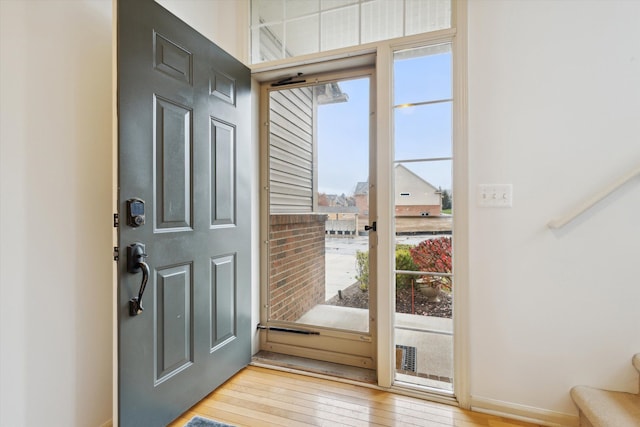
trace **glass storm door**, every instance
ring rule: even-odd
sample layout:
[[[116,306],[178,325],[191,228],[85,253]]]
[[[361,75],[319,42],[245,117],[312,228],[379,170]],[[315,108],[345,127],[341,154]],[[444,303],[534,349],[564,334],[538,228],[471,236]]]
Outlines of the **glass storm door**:
[[[369,311],[374,302],[369,297],[375,294],[375,284],[369,266],[375,258],[370,243],[374,234],[374,195],[370,183],[376,182],[370,166],[373,156],[370,146],[372,104],[371,100],[372,74],[360,72],[314,78],[294,78],[263,87],[263,121],[266,128],[262,145],[263,213],[262,239],[268,249],[263,257],[263,302],[261,349],[374,369],[371,318]]]

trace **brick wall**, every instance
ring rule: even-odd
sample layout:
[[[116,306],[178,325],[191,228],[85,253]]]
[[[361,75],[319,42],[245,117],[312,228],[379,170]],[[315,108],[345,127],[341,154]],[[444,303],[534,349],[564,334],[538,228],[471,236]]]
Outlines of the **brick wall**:
[[[359,218],[368,218],[369,214],[369,199],[368,194],[358,194],[354,196],[356,205],[358,209],[358,214]]]
[[[295,321],[317,304],[325,303],[325,223],[328,215],[322,214],[271,214],[270,219],[269,241],[270,255],[269,287],[270,291],[270,320]]]

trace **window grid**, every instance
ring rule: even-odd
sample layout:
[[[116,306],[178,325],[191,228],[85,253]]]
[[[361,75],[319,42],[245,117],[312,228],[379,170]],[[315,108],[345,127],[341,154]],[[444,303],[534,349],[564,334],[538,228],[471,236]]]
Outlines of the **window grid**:
[[[441,53],[451,53],[451,43],[443,43],[445,44],[432,45],[404,50],[394,52],[394,63],[399,60],[415,57],[434,55]],[[394,166],[410,163],[414,163],[418,164],[432,162],[436,163],[447,162],[452,163],[454,157],[450,156],[443,157],[437,156],[427,156],[399,159],[394,153],[394,158],[393,162]],[[408,103],[400,103],[393,106],[393,111],[420,106],[448,103],[453,103],[453,97],[437,97],[434,99],[422,100],[418,100]],[[449,273],[428,271],[407,271],[394,269],[394,274],[405,274],[419,276],[442,277],[450,277],[453,281],[453,274]],[[399,197],[409,195],[405,192],[399,193]],[[394,147],[397,142],[394,135]],[[394,194],[398,194],[397,189],[394,189]],[[449,141],[452,145],[453,140]],[[449,84],[453,84],[452,80]],[[396,84],[394,81],[394,88]]]
[[[295,0],[251,0],[252,63],[257,63],[358,45],[380,40],[451,28],[451,0],[420,0],[419,4],[412,0],[355,0],[351,2],[334,3],[317,0],[308,2],[310,12],[300,12],[300,3]],[[317,41],[313,40],[309,46],[303,34],[295,34],[288,24],[307,19],[311,23],[314,16],[318,31]],[[385,20],[378,16],[385,11],[382,5],[387,6],[391,1],[400,9],[401,21],[399,27],[402,34],[388,28]],[[350,14],[355,14],[353,21],[356,28],[352,31],[348,31]],[[327,20],[331,14],[338,27],[332,28]],[[363,6],[370,8],[367,16],[363,15]],[[289,11],[295,7],[299,8],[294,14]],[[367,38],[363,40],[366,30]]]

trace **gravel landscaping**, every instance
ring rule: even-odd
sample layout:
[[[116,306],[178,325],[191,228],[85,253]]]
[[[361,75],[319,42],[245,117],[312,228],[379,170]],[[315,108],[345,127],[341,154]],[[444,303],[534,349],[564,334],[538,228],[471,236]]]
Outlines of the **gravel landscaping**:
[[[448,318],[452,318],[452,300],[451,295],[445,292],[441,292],[440,298],[440,302],[434,302],[430,301],[420,292],[416,289],[413,294],[412,299],[412,289],[403,289],[396,292],[396,313],[403,313]],[[368,291],[362,291],[356,283],[342,291],[342,300],[336,295],[324,304],[358,308],[368,308],[369,302],[369,295]]]

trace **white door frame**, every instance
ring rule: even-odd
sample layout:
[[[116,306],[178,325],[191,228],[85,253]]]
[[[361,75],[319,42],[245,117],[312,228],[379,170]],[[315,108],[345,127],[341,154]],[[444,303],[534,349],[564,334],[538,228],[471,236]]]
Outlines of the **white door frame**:
[[[393,225],[394,211],[391,191],[393,187],[392,165],[393,149],[389,141],[393,141],[392,114],[392,81],[393,51],[443,42],[451,42],[453,51],[453,75],[454,117],[453,142],[455,203],[456,211],[453,221],[455,245],[454,250],[456,283],[454,294],[456,309],[454,313],[454,389],[458,405],[464,408],[470,408],[468,365],[468,213],[467,106],[467,74],[466,1],[453,1],[453,28],[419,35],[406,37],[322,53],[276,61],[268,64],[259,64],[252,67],[252,77],[259,81],[267,81],[289,68],[299,71],[302,67],[306,72],[340,70],[361,65],[367,56],[375,55],[376,71],[376,131],[374,137],[377,141],[377,226],[378,248],[377,270],[378,282],[394,283],[394,240]],[[393,386],[395,373],[394,328],[394,288],[377,286],[377,310],[373,314],[376,318],[377,364],[378,385],[404,393],[408,391]],[[450,399],[443,398],[444,403],[451,403]]]

